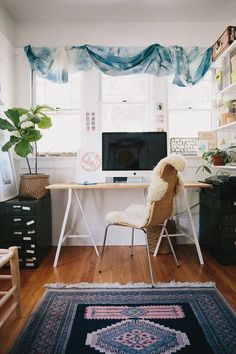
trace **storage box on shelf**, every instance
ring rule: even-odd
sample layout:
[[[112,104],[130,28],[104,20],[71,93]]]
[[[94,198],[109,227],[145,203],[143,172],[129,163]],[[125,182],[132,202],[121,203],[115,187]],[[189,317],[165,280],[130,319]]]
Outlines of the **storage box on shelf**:
[[[17,246],[19,254],[19,263],[21,268],[28,268],[33,269],[38,267],[40,262],[44,258],[51,246],[51,200],[50,195],[38,200],[22,199],[16,198],[0,203],[0,226],[1,230],[0,241],[0,248],[8,248],[11,246]]]
[[[214,44],[212,48],[212,56],[213,62],[222,55],[231,44],[236,38],[236,26],[228,26],[221,36],[219,38]]]

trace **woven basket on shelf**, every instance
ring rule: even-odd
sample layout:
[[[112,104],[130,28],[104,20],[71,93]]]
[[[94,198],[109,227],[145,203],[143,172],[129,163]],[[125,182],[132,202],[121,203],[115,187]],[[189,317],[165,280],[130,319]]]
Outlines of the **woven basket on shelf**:
[[[153,227],[147,228],[147,235],[150,253],[153,254],[155,250],[157,242],[159,238],[162,227],[163,226],[158,225]],[[158,253],[162,254],[166,254],[171,253],[171,251],[168,240],[167,238],[163,238],[160,245],[158,252]],[[167,223],[167,229],[170,234],[172,234],[176,232],[175,221],[169,219]],[[174,247],[175,245],[175,238],[171,238],[171,240]]]
[[[45,189],[46,186],[49,185],[49,175],[43,174],[24,174],[20,176],[20,180],[19,197],[23,198],[32,199],[40,199],[44,197],[45,195],[49,193],[49,190]]]

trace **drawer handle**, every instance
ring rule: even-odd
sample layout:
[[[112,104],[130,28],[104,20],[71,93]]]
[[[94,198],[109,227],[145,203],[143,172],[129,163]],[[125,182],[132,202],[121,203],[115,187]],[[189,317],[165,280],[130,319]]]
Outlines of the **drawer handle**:
[[[35,221],[33,220],[31,220],[27,222],[26,225],[30,225],[35,223]]]
[[[22,235],[22,232],[18,231],[14,232],[14,235]],[[236,228],[235,231],[236,233]]]
[[[233,206],[236,206],[236,201],[234,201],[233,204]]]
[[[25,206],[23,206],[22,209],[25,210],[30,210],[32,208]]]
[[[21,218],[14,218],[14,222],[20,222],[21,220]]]

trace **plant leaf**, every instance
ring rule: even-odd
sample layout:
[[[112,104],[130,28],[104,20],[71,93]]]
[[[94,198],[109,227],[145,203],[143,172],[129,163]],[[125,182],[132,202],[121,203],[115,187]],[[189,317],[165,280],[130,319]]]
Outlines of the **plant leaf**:
[[[29,121],[33,122],[31,123],[38,124],[40,122],[40,118],[37,116],[31,113],[28,113],[27,116]]]
[[[13,108],[14,109],[8,109],[8,110],[4,112],[7,117],[11,120],[16,128],[19,126],[20,120],[19,118],[20,116],[18,112],[18,111]]]
[[[4,153],[5,152],[9,150],[14,144],[13,142],[9,141],[3,145],[1,149]]]
[[[29,128],[24,129],[23,134],[22,132],[23,140],[24,140],[28,142],[34,142],[39,140],[43,137],[42,136],[41,132],[33,127],[29,127]]]
[[[0,129],[4,130],[13,131],[17,130],[18,129],[11,124],[5,119],[0,118]]]
[[[22,141],[17,144],[16,144],[14,149],[17,155],[21,156],[22,157],[26,157],[31,153],[33,152],[33,148],[29,142],[24,140],[22,140]]]
[[[17,112],[19,116],[19,117],[28,113],[29,111],[29,109],[27,109],[20,107],[16,107],[11,110],[13,110]]]
[[[43,115],[43,116],[40,120],[38,124],[38,126],[40,129],[44,129],[49,128],[52,126],[51,119],[51,118],[45,115]]]
[[[32,112],[33,112],[33,114],[43,113],[40,111],[44,110],[55,111],[55,108],[51,107],[52,106],[42,105],[37,105]]]
[[[203,167],[210,175],[212,173],[209,167],[205,165]]]

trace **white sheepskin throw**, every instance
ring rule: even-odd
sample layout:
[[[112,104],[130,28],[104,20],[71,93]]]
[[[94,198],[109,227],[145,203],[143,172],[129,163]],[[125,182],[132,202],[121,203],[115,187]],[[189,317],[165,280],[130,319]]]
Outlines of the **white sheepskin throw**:
[[[163,198],[168,188],[168,183],[161,178],[161,174],[164,167],[168,164],[172,165],[179,173],[184,170],[186,166],[186,161],[182,156],[178,155],[169,155],[169,156],[161,160],[153,170],[152,172],[150,184],[148,189],[147,200],[146,205],[140,204],[133,204],[129,205],[129,207],[122,211],[112,211],[106,215],[106,220],[108,224],[124,223],[133,225],[136,227],[140,228],[146,225],[150,214],[151,206],[152,202],[160,200]],[[178,182],[177,189],[176,193],[179,193],[183,188],[183,182],[180,176],[178,174]]]

